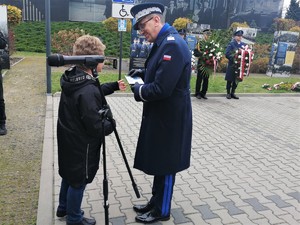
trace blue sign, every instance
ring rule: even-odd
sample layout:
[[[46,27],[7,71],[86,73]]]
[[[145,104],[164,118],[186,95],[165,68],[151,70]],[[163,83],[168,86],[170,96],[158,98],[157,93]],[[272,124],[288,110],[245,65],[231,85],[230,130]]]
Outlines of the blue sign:
[[[118,31],[125,31],[126,33],[126,28],[127,24],[125,19],[118,19]]]
[[[287,48],[288,48],[288,44],[284,42],[278,42],[278,46],[277,51],[275,58],[275,64],[282,65],[285,63]]]
[[[188,44],[189,50],[193,51],[195,49],[197,42],[197,40],[195,36],[191,35],[187,35],[186,38],[186,40]]]
[[[125,3],[126,4],[127,3],[134,4],[134,0],[112,0],[112,2],[117,3]]]

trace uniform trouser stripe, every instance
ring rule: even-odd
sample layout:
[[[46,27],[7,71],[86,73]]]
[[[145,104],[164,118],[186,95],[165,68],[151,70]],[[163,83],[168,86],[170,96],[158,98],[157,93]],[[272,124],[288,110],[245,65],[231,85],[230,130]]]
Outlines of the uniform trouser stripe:
[[[166,177],[165,175],[164,195],[162,205],[162,216],[166,216],[170,214],[170,203],[172,194],[173,180],[173,176],[171,175],[167,175]]]

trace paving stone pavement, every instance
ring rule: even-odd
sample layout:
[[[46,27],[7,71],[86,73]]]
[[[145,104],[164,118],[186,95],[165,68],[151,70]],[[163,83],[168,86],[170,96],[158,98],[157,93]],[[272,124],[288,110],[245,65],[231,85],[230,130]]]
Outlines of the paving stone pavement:
[[[300,224],[300,182],[299,165],[300,157],[299,153],[300,139],[300,100],[299,96],[262,97],[258,95],[249,97],[241,96],[240,100],[229,100],[224,97],[211,97],[207,100],[192,98],[193,114],[193,136],[191,165],[189,169],[177,174],[176,179],[172,204],[171,219],[165,222],[159,222],[154,224],[173,225],[171,224],[190,225],[208,224],[219,225],[257,224],[262,225],[295,225]],[[109,220],[111,225],[134,225],[136,213],[132,209],[133,204],[146,202],[151,195],[152,176],[148,176],[135,169],[131,170],[141,195],[139,200],[135,196],[127,170],[115,137],[113,134],[106,138],[107,158],[107,167],[109,187]],[[142,104],[135,101],[130,94],[121,95],[115,94],[107,98],[117,123],[117,129],[129,164],[132,168],[136,144],[140,125]],[[58,174],[56,135],[56,125],[59,96],[48,97],[50,116],[49,121],[53,127],[53,147],[47,148],[54,160],[53,181],[54,188],[48,194],[53,201],[51,219],[47,224],[64,225],[66,220],[55,217],[55,213],[58,202],[58,196],[61,179]],[[82,205],[86,216],[95,218],[98,224],[105,224],[103,203],[102,186],[103,172],[101,162],[99,171],[93,183],[87,186]],[[47,212],[41,212],[38,217],[42,217]],[[43,198],[40,198],[40,204],[43,205]]]

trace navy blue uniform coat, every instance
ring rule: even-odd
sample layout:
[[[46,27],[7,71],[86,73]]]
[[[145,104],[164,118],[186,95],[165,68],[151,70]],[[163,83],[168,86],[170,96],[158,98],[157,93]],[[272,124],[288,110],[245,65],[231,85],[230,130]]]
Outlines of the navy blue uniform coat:
[[[190,92],[191,60],[191,54],[186,43],[174,28],[169,25],[169,28],[159,35],[153,46],[150,54],[145,63],[145,68],[144,85],[134,85],[134,96],[136,101],[144,101],[142,120],[134,163],[134,168],[138,169],[150,175],[163,175],[172,174],[184,170],[190,166],[191,143],[192,131],[192,114]]]
[[[234,66],[233,57],[234,52],[240,48],[241,48],[246,45],[244,42],[240,42],[240,45],[234,38],[228,45],[225,52],[226,58],[229,60],[226,71],[225,80],[230,81],[235,81],[237,76],[234,71],[233,64]]]

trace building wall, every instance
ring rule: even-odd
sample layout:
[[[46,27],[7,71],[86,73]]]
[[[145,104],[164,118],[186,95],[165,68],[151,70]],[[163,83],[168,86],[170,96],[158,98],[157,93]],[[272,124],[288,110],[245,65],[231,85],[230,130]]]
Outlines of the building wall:
[[[51,0],[51,21],[68,21],[69,19],[69,0]],[[37,1],[42,1],[40,0],[34,0]]]
[[[165,11],[166,21],[172,24],[177,17],[187,17],[199,24],[209,24],[211,28],[216,29],[226,28],[233,22],[246,22],[252,27],[261,28],[267,30],[272,23],[274,18],[281,16],[283,5],[283,0],[135,0],[136,3],[149,2],[159,2],[165,5]],[[112,0],[51,0],[51,21],[92,21],[96,22],[101,21],[111,16],[111,12]],[[23,2],[29,2],[35,6],[43,15],[44,20],[45,6],[45,0],[0,0],[0,3],[15,5],[23,9]]]
[[[26,21],[37,21],[44,20],[45,18],[45,0],[0,0],[0,4],[13,5],[21,9],[23,14],[23,20]],[[54,21],[68,21],[69,19],[69,0],[50,0],[51,6],[51,20]]]

